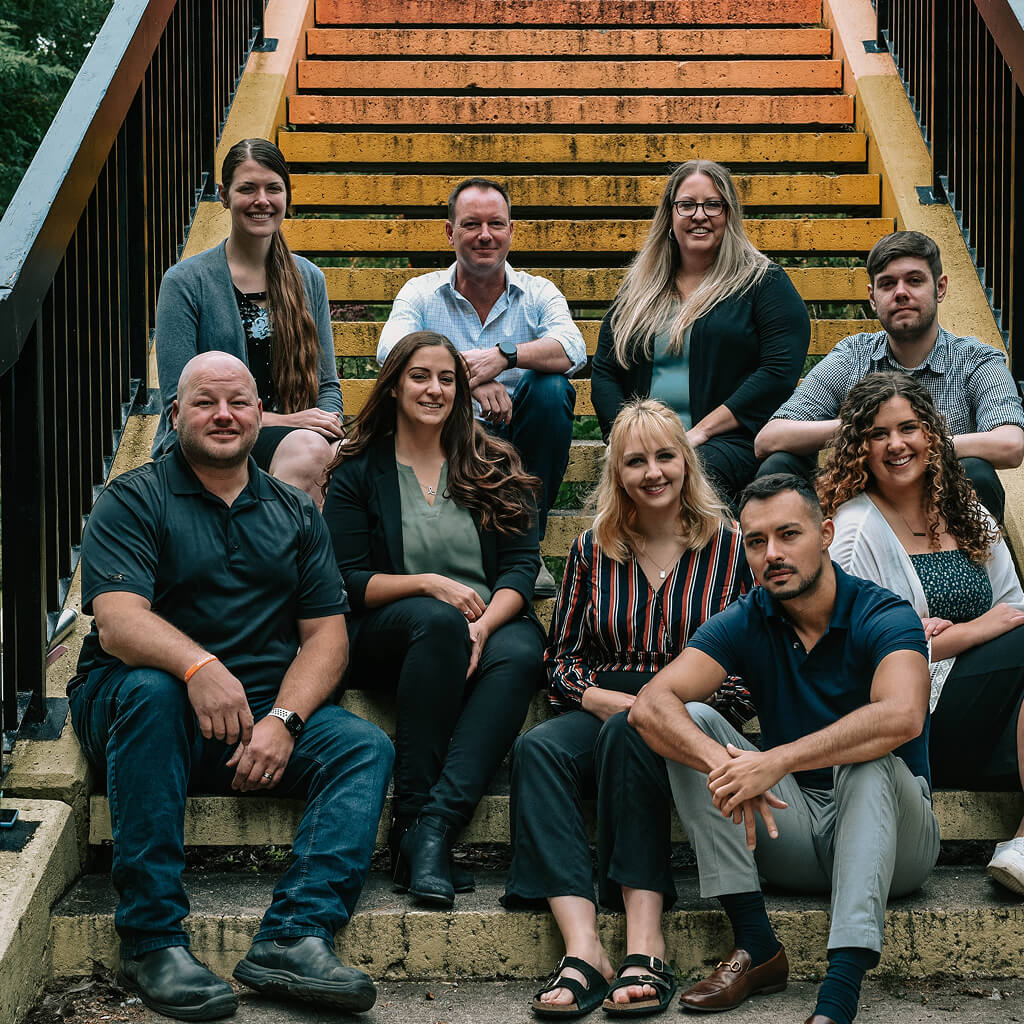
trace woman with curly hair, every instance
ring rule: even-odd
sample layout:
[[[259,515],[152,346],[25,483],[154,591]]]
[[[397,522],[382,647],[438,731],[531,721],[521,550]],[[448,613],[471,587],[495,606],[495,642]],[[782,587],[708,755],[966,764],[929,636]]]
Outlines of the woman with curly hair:
[[[539,563],[534,477],[526,475],[515,449],[475,424],[466,366],[451,342],[440,334],[422,330],[406,336],[391,351],[365,405],[330,467],[324,512],[350,603],[350,657],[346,686],[391,690],[397,697],[396,757],[390,842],[395,883],[425,905],[452,907],[455,891],[472,889],[472,878],[452,878],[450,851],[454,838],[469,821],[491,777],[515,739],[542,678],[543,632],[530,606]]]
[[[930,648],[932,686],[929,748],[933,783],[940,787],[1015,788],[1024,783],[1024,595],[1008,550],[993,519],[980,504],[956,456],[949,433],[927,390],[915,379],[900,373],[870,374],[852,389],[841,409],[838,441],[818,484],[825,513],[835,519],[832,558],[847,572],[875,581],[909,601],[921,617]],[[1024,896],[1024,820],[1013,839],[997,845],[988,873],[1013,891]]]
[[[163,276],[158,299],[155,340],[163,410],[153,446],[153,458],[167,451],[177,438],[169,420],[178,380],[186,363],[199,352],[220,349],[240,358],[252,372],[263,407],[262,427],[252,454],[259,467],[307,492],[320,504],[325,470],[342,435],[342,397],[338,380],[325,279],[320,268],[290,251],[280,228],[291,201],[290,171],[279,148],[265,139],[243,139],[230,148],[223,162],[219,196],[232,221],[227,240],[174,266]]]
[[[666,1009],[676,988],[673,972],[666,964],[661,915],[677,898],[670,863],[670,791],[664,760],[652,752],[625,719],[639,689],[681,651],[695,629],[753,585],[737,526],[727,519],[677,416],[661,402],[642,398],[628,403],[616,417],[595,498],[595,523],[572,544],[545,656],[552,703],[559,716],[521,735],[514,748],[510,815],[513,852],[504,903],[547,901],[564,939],[566,954],[532,1005],[538,1016],[579,1016],[601,1005],[616,1015],[639,1015]],[[602,904],[626,911],[626,955],[609,990],[612,967],[598,935],[593,873],[581,800],[597,791],[598,896]]]
[[[592,398],[605,440],[618,410],[632,397],[649,397],[663,401],[680,416],[708,477],[723,499],[732,503],[756,472],[753,437],[795,389],[808,349],[811,328],[806,307],[785,272],[754,247],[745,234],[741,204],[728,169],[705,159],[682,163],[668,179],[645,240],[601,326],[592,369]]]

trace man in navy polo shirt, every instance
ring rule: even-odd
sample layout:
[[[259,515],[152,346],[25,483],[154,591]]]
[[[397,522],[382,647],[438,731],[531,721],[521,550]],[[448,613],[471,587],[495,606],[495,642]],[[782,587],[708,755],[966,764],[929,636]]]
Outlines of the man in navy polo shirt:
[[[159,1013],[186,1020],[205,1020],[232,1014],[239,1003],[232,989],[191,955],[182,922],[190,907],[182,883],[186,792],[243,792],[306,799],[306,807],[294,839],[292,864],[276,885],[271,906],[235,976],[255,989],[351,1010],[368,1010],[377,995],[370,977],[341,963],[334,954],[334,933],[349,919],[367,874],[393,758],[393,748],[381,730],[328,702],[347,663],[346,596],[323,519],[307,495],[259,470],[249,455],[259,430],[261,409],[254,380],[242,361],[221,351],[193,357],[181,374],[171,416],[179,440],[167,454],[114,480],[98,499],[83,537],[82,608],[95,617],[68,690],[73,726],[94,769],[107,783],[114,840],[112,879],[120,897],[114,920],[121,942],[120,980]]]
[[[933,868],[939,849],[939,829],[931,807],[927,739],[929,680],[926,643],[920,620],[908,603],[874,584],[845,574],[827,556],[833,532],[808,484],[793,475],[777,474],[755,480],[740,497],[740,519],[747,559],[760,586],[698,629],[683,654],[642,689],[628,719],[651,748],[666,757],[674,798],[697,857],[702,897],[718,897],[733,926],[735,948],[711,976],[681,995],[683,1008],[710,1011],[730,1009],[751,994],[781,991],[787,984],[788,962],[765,913],[758,874],[787,889],[832,893],[829,968],[808,1024],[851,1024],[864,973],[880,960],[886,898],[918,889]],[[704,702],[729,674],[743,677],[758,708],[765,750],[759,751]]]

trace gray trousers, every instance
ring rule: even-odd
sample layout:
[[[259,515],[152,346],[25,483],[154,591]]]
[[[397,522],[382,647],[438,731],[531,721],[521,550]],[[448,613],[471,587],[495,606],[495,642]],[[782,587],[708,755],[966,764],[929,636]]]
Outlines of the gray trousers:
[[[772,840],[758,815],[756,851],[747,850],[744,826],[724,817],[712,802],[706,773],[669,761],[667,767],[674,800],[697,857],[702,898],[760,890],[759,875],[778,886],[798,892],[831,893],[831,927],[827,949],[854,947],[881,952],[886,899],[915,891],[929,875],[939,855],[939,827],[932,809],[929,787],[924,779],[913,775],[902,759],[892,753],[875,761],[834,767],[834,790],[802,789],[793,776],[785,776],[772,790],[789,808],[773,811],[780,835]],[[719,742],[750,750],[756,749],[719,714],[703,703],[689,703],[686,708],[701,730]]]

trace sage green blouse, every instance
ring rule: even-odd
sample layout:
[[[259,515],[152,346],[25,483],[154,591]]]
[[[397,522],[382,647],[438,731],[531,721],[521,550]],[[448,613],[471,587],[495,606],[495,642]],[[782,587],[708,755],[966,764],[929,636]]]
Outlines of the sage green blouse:
[[[691,324],[684,333],[682,353],[674,356],[668,354],[671,318],[667,327],[655,336],[650,397],[660,400],[675,411],[686,429],[692,428],[689,376]]]
[[[437,573],[473,588],[485,603],[489,603],[492,595],[484,574],[479,536],[472,516],[446,495],[448,468],[445,462],[441,470],[434,505],[430,505],[412,468],[397,462],[405,569],[408,574]]]

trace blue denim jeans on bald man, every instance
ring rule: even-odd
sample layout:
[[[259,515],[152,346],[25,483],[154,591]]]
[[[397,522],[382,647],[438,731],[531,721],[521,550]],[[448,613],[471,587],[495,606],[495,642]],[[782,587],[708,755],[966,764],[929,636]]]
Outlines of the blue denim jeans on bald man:
[[[230,794],[235,769],[225,767],[234,746],[203,738],[183,683],[162,670],[120,666],[91,672],[70,694],[72,723],[90,763],[106,777],[114,841],[112,879],[121,899],[114,918],[125,958],[157,949],[190,943],[181,923],[190,908],[181,880],[184,864],[183,822],[188,791]],[[309,718],[280,781],[270,794],[307,800],[294,842],[292,863],[275,887],[272,903],[264,918],[256,940],[317,935],[332,944],[335,933],[352,915],[367,873],[394,757],[390,739],[375,726],[334,705],[323,706]],[[273,701],[250,702],[256,721],[268,713]]]

